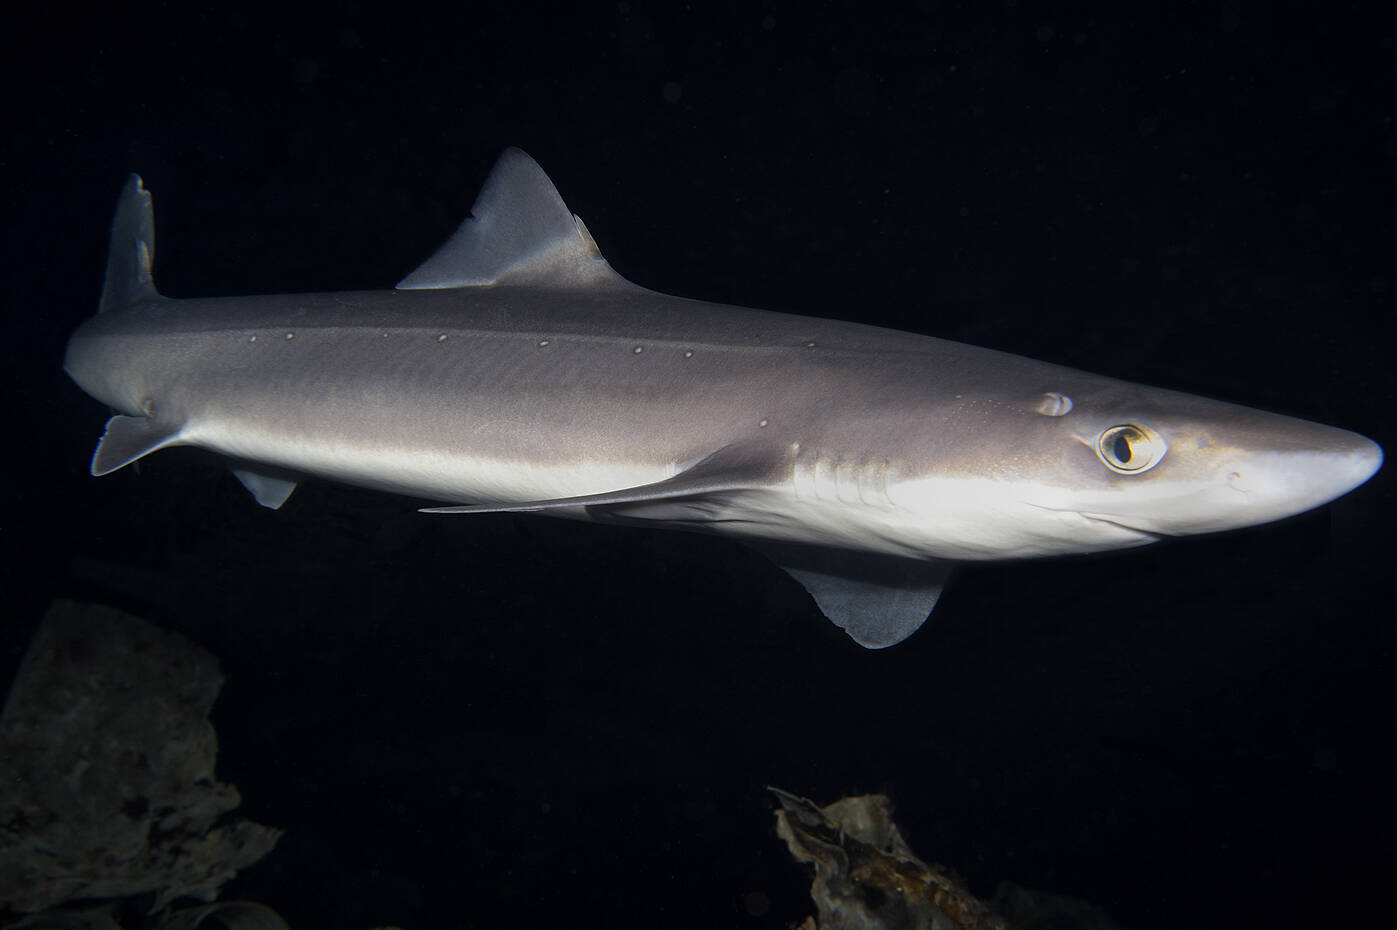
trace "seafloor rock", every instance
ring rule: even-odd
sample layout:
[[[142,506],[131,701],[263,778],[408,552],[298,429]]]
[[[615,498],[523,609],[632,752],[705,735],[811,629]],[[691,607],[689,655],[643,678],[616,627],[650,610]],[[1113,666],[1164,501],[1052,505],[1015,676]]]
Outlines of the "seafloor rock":
[[[892,802],[883,794],[844,798],[822,808],[810,801],[772,787],[782,807],[776,812],[778,833],[798,861],[812,863],[816,872],[811,891],[818,915],[807,919],[797,930],[1119,930],[1100,910],[1075,899],[1032,891],[1003,882],[992,904],[976,898],[943,867],[927,865],[913,854],[891,817]]]
[[[822,808],[810,801],[773,788],[782,808],[776,812],[777,831],[797,860],[814,864],[816,875],[810,892],[817,908],[817,917],[801,926],[813,930],[1006,930],[1006,922],[943,870],[926,865],[912,853],[891,817],[891,803],[885,795],[847,797]]]
[[[219,821],[241,801],[235,788],[215,779],[216,737],[207,716],[223,682],[216,658],[183,638],[114,609],[59,601],[51,607],[21,664],[0,719],[0,908],[34,913],[76,899],[116,898],[154,893],[156,909],[183,895],[212,901],[221,885],[272,849],[280,832],[246,821]]]

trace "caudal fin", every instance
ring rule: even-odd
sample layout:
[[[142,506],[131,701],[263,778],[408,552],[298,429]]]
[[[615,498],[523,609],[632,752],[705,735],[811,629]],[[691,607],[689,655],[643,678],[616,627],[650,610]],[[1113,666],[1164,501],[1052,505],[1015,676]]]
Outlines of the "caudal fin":
[[[121,195],[111,228],[108,262],[99,312],[117,310],[143,300],[160,297],[153,280],[154,226],[150,193],[144,188],[140,176],[132,173]]]

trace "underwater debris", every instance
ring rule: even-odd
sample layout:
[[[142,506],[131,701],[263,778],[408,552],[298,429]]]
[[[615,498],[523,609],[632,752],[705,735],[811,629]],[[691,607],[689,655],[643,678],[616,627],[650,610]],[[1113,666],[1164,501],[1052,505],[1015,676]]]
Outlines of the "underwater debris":
[[[215,657],[184,638],[114,609],[57,600],[50,608],[21,663],[0,718],[0,908],[31,914],[77,900],[153,895],[152,913],[180,896],[212,902],[223,883],[273,849],[281,832],[244,820],[221,820],[241,802],[237,789],[215,779],[216,737],[207,715],[224,681]],[[55,926],[56,917],[44,917],[15,926]]]
[[[943,867],[927,865],[913,854],[892,818],[891,800],[883,794],[847,797],[821,808],[810,800],[770,787],[782,807],[776,811],[777,831],[797,861],[813,863],[816,872],[810,893],[817,907],[817,917],[808,917],[796,930],[1120,930],[1102,911],[1076,899],[1033,891],[1007,882],[1001,883],[992,902],[977,899]]]

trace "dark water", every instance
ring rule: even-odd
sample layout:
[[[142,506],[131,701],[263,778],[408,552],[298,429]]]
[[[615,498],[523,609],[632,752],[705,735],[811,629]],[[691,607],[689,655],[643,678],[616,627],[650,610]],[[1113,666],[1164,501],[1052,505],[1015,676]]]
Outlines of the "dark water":
[[[310,482],[281,513],[258,509],[216,462],[192,452],[167,452],[100,481],[85,473],[105,413],[58,370],[66,334],[96,308],[111,207],[127,171],[141,170],[156,199],[159,284],[171,296],[389,287],[454,230],[499,149],[519,144],[543,164],[620,273],[660,291],[916,330],[1347,426],[1393,448],[1392,350],[1397,159],[1392,27],[1332,10],[1287,17],[1231,4],[1154,14],[947,10],[758,9],[730,18],[615,4],[592,18],[474,10],[403,21],[387,6],[360,7],[328,21],[295,14],[114,12],[98,22],[19,18],[4,39],[12,77],[3,147],[9,497],[0,525],[7,605],[0,676],[7,677],[44,608],[56,595],[113,603],[189,635],[221,657],[230,680],[216,709],[221,775],[241,788],[246,816],[288,830],[279,850],[227,890],[274,906],[296,927],[551,925],[782,927],[807,913],[806,878],[773,837],[767,783],[824,801],[855,792],[890,792],[916,851],[953,867],[984,895],[1003,879],[1092,900],[1126,927],[1336,925],[1377,905],[1393,874],[1393,637],[1386,592],[1394,511],[1388,473],[1334,506],[1275,527],[1110,556],[968,570],[921,633],[889,652],[865,653],[827,624],[795,584],[742,547],[716,540],[511,517],[426,517],[402,499]]]

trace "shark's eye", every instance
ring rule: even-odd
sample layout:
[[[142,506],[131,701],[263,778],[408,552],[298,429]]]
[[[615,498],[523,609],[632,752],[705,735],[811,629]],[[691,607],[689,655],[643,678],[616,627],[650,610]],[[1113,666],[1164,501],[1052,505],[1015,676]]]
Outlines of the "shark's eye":
[[[1161,461],[1167,451],[1167,446],[1162,438],[1149,428],[1132,424],[1112,426],[1101,434],[1096,445],[1097,456],[1113,471],[1123,474],[1136,474],[1150,469]]]

